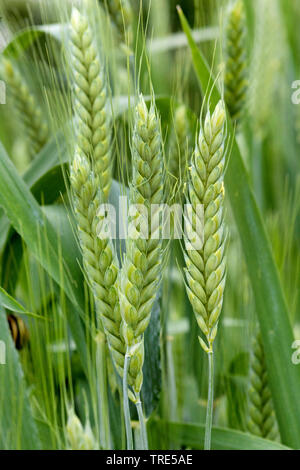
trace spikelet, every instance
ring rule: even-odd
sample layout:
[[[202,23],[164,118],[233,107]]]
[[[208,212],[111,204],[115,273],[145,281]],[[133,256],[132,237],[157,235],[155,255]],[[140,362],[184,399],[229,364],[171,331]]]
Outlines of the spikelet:
[[[248,428],[249,432],[261,437],[272,440],[278,440],[279,435],[271,394],[269,387],[267,370],[265,360],[265,356],[260,332],[255,338],[253,344],[253,348],[250,367],[250,378],[249,401],[249,411]]]
[[[168,181],[168,192],[170,196],[170,202],[179,202],[182,194],[187,175],[188,161],[189,150],[190,132],[186,106],[182,105],[176,109],[174,117],[174,130],[170,138],[170,151],[168,169],[169,174]]]
[[[68,448],[70,450],[97,450],[98,446],[95,438],[92,431],[89,420],[88,419],[84,428],[81,422],[71,407],[68,411],[68,418],[66,428],[66,433]]]
[[[151,212],[151,204],[163,204],[163,163],[159,120],[156,115],[154,105],[148,110],[142,96],[141,96],[135,110],[135,123],[132,144],[133,175],[130,190],[130,205],[142,205],[142,208],[136,206],[137,214],[140,224],[137,224],[135,237],[129,232],[126,245],[126,255],[120,275],[120,303],[122,319],[122,333],[131,357],[130,366],[135,368],[135,374],[139,373],[139,380],[134,388],[136,395],[140,392],[143,377],[142,372],[144,349],[143,335],[149,323],[152,308],[159,288],[162,266],[162,241],[159,235],[160,227],[158,221],[154,222],[157,214],[156,210]],[[129,221],[130,226],[134,215]]]
[[[132,28],[133,14],[131,5],[129,0],[105,0],[110,17],[118,32],[119,36],[125,44],[127,38],[129,45],[131,44],[132,40]]]
[[[72,43],[71,54],[74,84],[74,108],[76,120],[77,143],[81,153],[92,160],[95,174],[99,179],[105,200],[107,200],[112,182],[112,173],[111,134],[107,110],[107,95],[103,69],[95,47],[93,43],[93,35],[86,16],[82,15],[76,8],[73,8],[71,20],[71,39]]]
[[[188,202],[192,208],[191,213],[186,217],[187,224],[196,229],[196,224],[201,223],[203,230],[203,240],[199,240],[199,232],[195,238],[188,236],[185,229],[185,269],[187,293],[195,314],[199,327],[206,338],[207,343],[199,337],[200,344],[207,353],[212,351],[212,347],[217,331],[218,322],[222,307],[226,275],[225,274],[225,246],[226,236],[224,220],[224,182],[223,184],[225,157],[224,149],[225,131],[225,116],[224,104],[220,101],[217,105],[212,116],[208,110],[204,124],[201,128],[192,163],[188,188]],[[199,208],[201,204],[203,208],[203,222]]]
[[[2,59],[2,65],[1,69],[3,78],[7,85],[7,88],[11,93],[16,111],[18,115],[18,119],[24,131],[25,137],[28,141],[28,151],[31,158],[33,158],[42,148],[46,143],[49,137],[48,125],[43,118],[42,110],[40,109],[34,96],[29,89],[25,81],[18,70],[16,66],[11,63],[8,59]]]
[[[226,33],[226,43],[225,54],[226,58],[225,75],[225,100],[231,116],[233,120],[239,123],[242,115],[245,102],[248,85],[248,80],[246,52],[246,24],[243,1],[241,0],[237,0],[230,9]]]

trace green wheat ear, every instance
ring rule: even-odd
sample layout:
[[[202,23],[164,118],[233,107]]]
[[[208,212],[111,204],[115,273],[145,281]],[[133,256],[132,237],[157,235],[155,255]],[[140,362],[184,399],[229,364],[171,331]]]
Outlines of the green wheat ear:
[[[84,427],[72,408],[68,409],[68,417],[66,427],[66,434],[68,446],[68,450],[96,450],[99,448],[96,440],[91,428],[89,420],[88,419]]]
[[[162,247],[162,240],[159,233],[160,225],[153,223],[158,210],[151,211],[151,204],[160,204],[164,202],[163,189],[164,178],[163,169],[162,144],[159,123],[153,103],[149,111],[141,95],[135,111],[135,120],[132,144],[132,156],[133,170],[132,183],[130,187],[130,205],[139,204],[145,208],[143,213],[137,206],[137,216],[150,231],[152,220],[152,229],[151,234],[144,232],[141,226],[136,227],[136,235],[129,234],[126,245],[126,255],[120,275],[120,285],[119,289],[121,313],[122,317],[122,333],[131,357],[130,365],[136,369],[136,374],[140,379],[134,387],[134,393],[139,394],[142,384],[143,376],[142,372],[144,343],[143,336],[150,320],[151,311],[159,288],[161,276],[163,256]],[[129,222],[135,218],[133,215]]]
[[[248,77],[246,51],[246,23],[243,0],[237,0],[230,9],[226,31],[225,58],[226,56],[225,76],[224,80],[225,84],[225,100],[229,110],[232,119],[239,123],[241,119],[246,99],[246,95],[248,87]]]
[[[35,97],[31,92],[27,84],[22,76],[16,66],[12,64],[7,58],[2,59],[1,71],[2,71],[3,78],[12,96],[14,104],[18,114],[18,119],[24,131],[25,136],[29,143],[28,147],[29,153],[32,158],[39,152],[49,139],[49,133],[48,126],[43,117],[42,111],[38,105]]]
[[[84,268],[93,293],[97,314],[101,321],[115,367],[121,377],[123,376],[126,346],[120,334],[121,318],[118,295],[118,280],[119,262],[113,242],[107,237],[99,238],[103,222],[99,214],[99,210],[103,202],[104,198],[99,188],[98,181],[87,158],[83,155],[76,153],[71,168],[70,176],[72,193],[72,199],[77,223],[80,246],[82,251]],[[129,368],[129,385],[134,386],[137,379],[135,372],[134,363]]]
[[[273,406],[272,398],[269,386],[268,377],[262,340],[260,333],[254,338],[250,367],[250,378],[249,401],[249,410],[248,429],[251,433],[264,438],[272,440],[279,440],[279,435],[276,418]]]
[[[213,343],[217,333],[218,322],[222,307],[226,276],[225,271],[225,245],[226,235],[224,219],[224,176],[225,154],[224,148],[225,142],[225,122],[226,116],[223,102],[219,101],[212,115],[208,111],[204,123],[201,127],[190,171],[190,176],[188,186],[188,202],[191,207],[191,212],[187,218],[188,225],[196,231],[196,223],[200,223],[203,228],[203,243],[200,249],[201,241],[198,233],[195,238],[190,240],[185,232],[185,258],[186,266],[185,271],[188,296],[193,308],[199,327],[206,338],[207,343],[199,337],[202,348],[207,352],[212,351]],[[204,226],[199,217],[199,208],[202,204]]]
[[[89,162],[85,156],[78,153],[76,154],[71,167],[70,177],[72,193],[72,199],[77,221],[79,240],[83,255],[83,259],[84,267],[94,295],[97,313],[100,315],[111,349],[122,350],[122,344],[119,333],[119,323],[115,321],[115,316],[117,312],[117,298],[113,289],[117,279],[119,264],[111,239],[102,239],[96,235],[100,229],[99,222],[101,223],[99,216],[99,211],[104,199],[99,188],[98,180],[93,171]]]
[[[93,35],[86,16],[81,14],[76,8],[73,8],[71,20],[71,52],[74,86],[74,108],[76,120],[77,143],[81,153],[92,160],[95,172],[100,181],[101,186],[105,200],[107,200],[109,194],[112,181],[112,170],[113,166],[111,149],[112,145],[110,126],[107,109],[108,101],[104,76],[104,70],[93,42]]]
[[[130,0],[105,0],[105,5],[107,6],[108,12],[112,21],[116,28],[119,36],[125,44],[127,39],[130,46],[132,42],[132,31],[133,13],[131,5]]]

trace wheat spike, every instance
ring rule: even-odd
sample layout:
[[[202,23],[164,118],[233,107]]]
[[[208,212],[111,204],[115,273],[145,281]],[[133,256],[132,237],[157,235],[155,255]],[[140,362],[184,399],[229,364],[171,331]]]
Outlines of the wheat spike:
[[[66,434],[68,446],[68,450],[96,450],[99,448],[97,444],[96,440],[91,428],[89,420],[88,419],[86,423],[84,428],[81,422],[75,413],[74,409],[70,408],[68,411],[68,418],[66,426]]]
[[[226,32],[226,43],[225,54],[226,58],[225,75],[225,100],[229,110],[232,119],[239,123],[243,112],[248,86],[248,78],[246,52],[246,24],[243,0],[237,0],[230,9],[229,14]]]
[[[105,0],[105,6],[106,4],[111,19],[117,30],[119,36],[125,44],[127,38],[129,45],[131,44],[132,40],[132,28],[133,14],[131,5],[129,0]]]
[[[269,388],[268,377],[262,340],[260,333],[254,338],[250,369],[250,378],[249,401],[249,411],[248,428],[251,433],[264,438],[272,440],[278,440],[279,434],[275,415],[273,405],[271,393]]]
[[[101,67],[101,62],[93,42],[93,35],[86,16],[82,15],[76,8],[73,8],[71,20],[71,39],[72,45],[71,50],[74,86],[74,107],[76,119],[77,144],[81,152],[87,157],[92,159],[95,173],[99,178],[101,187],[105,200],[107,200],[112,182],[112,154],[111,150],[112,144],[110,126],[108,117],[107,106],[108,101],[103,67]]]
[[[49,138],[49,132],[47,123],[43,118],[42,111],[38,105],[35,97],[31,92],[16,66],[11,63],[8,59],[2,59],[2,72],[3,78],[7,85],[8,89],[11,93],[20,124],[23,127],[25,136],[29,143],[28,148],[29,153],[32,158],[39,152],[46,143]]]
[[[199,249],[201,244],[198,233],[196,239],[189,240],[185,232],[185,243],[186,247],[185,256],[186,267],[185,272],[187,284],[187,293],[194,310],[198,325],[207,340],[207,344],[199,337],[202,348],[207,352],[212,351],[212,347],[217,331],[218,322],[222,307],[226,275],[225,274],[225,244],[226,240],[224,218],[224,182],[223,184],[225,157],[224,147],[225,133],[225,116],[224,104],[220,100],[211,116],[208,110],[204,123],[201,127],[191,168],[188,186],[188,202],[191,206],[191,212],[187,218],[188,224],[196,230],[196,223],[199,218],[198,208],[202,205],[204,213],[203,242],[202,248]]]
[[[135,122],[132,145],[133,174],[129,200],[131,205],[136,204],[143,205],[144,213],[137,207],[138,216],[152,234],[144,232],[141,226],[137,227],[137,237],[128,237],[126,245],[126,255],[120,275],[120,301],[122,320],[122,331],[128,350],[132,352],[130,366],[135,366],[136,372],[139,372],[140,381],[135,384],[134,393],[139,394],[142,385],[143,345],[143,335],[149,323],[151,312],[159,287],[162,265],[162,241],[159,236],[160,226],[152,222],[155,218],[156,210],[152,211],[151,218],[151,205],[163,203],[163,167],[162,148],[159,121],[152,103],[149,112],[142,96],[141,95],[135,111]]]
[[[115,366],[121,377],[123,373],[126,347],[120,333],[121,318],[117,291],[118,287],[118,277],[119,263],[113,243],[108,237],[98,237],[103,221],[99,215],[99,210],[104,198],[103,194],[99,188],[98,181],[85,155],[76,154],[71,167],[71,176],[72,199],[77,222],[80,245],[82,250],[84,267],[94,296],[97,313],[100,317]],[[133,363],[129,371],[129,385],[133,386],[136,380]]]

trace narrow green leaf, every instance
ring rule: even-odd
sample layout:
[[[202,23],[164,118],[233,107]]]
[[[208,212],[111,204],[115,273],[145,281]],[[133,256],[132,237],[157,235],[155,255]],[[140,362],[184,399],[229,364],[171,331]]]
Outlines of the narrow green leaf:
[[[0,288],[0,305],[8,310],[21,314],[26,314],[29,316],[37,318],[43,319],[43,317],[39,315],[37,315],[28,311],[15,299],[11,296],[1,287]]]
[[[46,42],[49,35],[53,39],[57,39],[55,35],[51,35],[51,33],[42,29],[44,28],[39,28],[29,27],[16,35],[7,45],[2,53],[6,57],[12,59],[17,59],[23,54],[38,41],[42,40]]]
[[[292,450],[276,442],[271,441],[252,435],[229,429],[217,427],[213,427],[212,432],[212,449],[215,450]],[[160,421],[161,420],[155,421],[149,424],[150,430],[153,429],[155,432],[165,436],[169,436],[171,441],[179,447],[186,446],[190,447],[193,449],[203,449],[204,443],[205,429],[205,425]]]
[[[27,450],[36,450],[41,448],[41,444],[32,413],[23,373],[19,360],[18,354],[13,343],[6,316],[4,309],[0,305],[0,412],[1,422],[0,445],[0,449]]]
[[[249,179],[237,144],[234,138],[233,126],[228,115],[228,140],[233,142],[232,150],[225,179],[226,187],[241,240],[255,299],[265,351],[271,389],[282,440],[285,444],[300,449],[300,409],[298,404],[299,400],[300,380],[300,369],[293,365],[291,358],[291,347],[294,339],[286,303],[275,263],[262,218],[249,183]],[[194,67],[203,92],[212,91],[210,104],[213,108],[221,97],[216,86],[212,89],[213,79],[204,58],[194,42],[189,25],[180,7],[178,7],[179,16],[184,31],[187,36],[193,60]]]
[[[145,334],[145,360],[143,370],[144,377],[142,391],[142,398],[145,409],[146,416],[150,416],[157,406],[159,401],[162,383],[161,374],[160,334],[161,328],[160,316],[161,304],[160,295],[158,296],[152,309],[150,322]]]
[[[188,46],[186,37],[184,33],[178,32],[180,33],[173,33],[167,36],[155,38],[151,38],[148,43],[148,47],[151,54],[163,53],[163,52],[175,50]],[[219,29],[216,27],[207,27],[203,28],[200,28],[192,31],[195,42],[198,43],[214,40],[218,38],[219,34]]]

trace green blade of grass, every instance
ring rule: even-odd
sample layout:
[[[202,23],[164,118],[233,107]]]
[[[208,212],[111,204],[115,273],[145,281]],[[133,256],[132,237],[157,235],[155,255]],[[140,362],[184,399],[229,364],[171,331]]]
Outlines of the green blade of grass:
[[[167,36],[154,38],[151,38],[148,43],[148,47],[151,54],[160,54],[164,52],[169,51],[176,50],[187,46],[187,41],[186,37],[184,33],[178,32],[180,33],[173,33]],[[214,40],[219,36],[219,32],[218,28],[214,27],[203,27],[193,31],[193,36],[196,43],[204,42]]]
[[[29,49],[38,41],[46,41],[48,35],[43,31],[36,28],[30,27],[15,36],[7,45],[2,53],[6,58],[13,59],[17,59]]]
[[[219,427],[213,427],[212,432],[212,450],[292,450],[279,443],[271,441],[252,435],[238,431]],[[205,426],[201,425],[185,423],[171,422],[159,421],[153,421],[149,426],[155,433],[164,434],[167,438],[170,436],[171,441],[179,447],[186,446],[193,449],[203,449],[204,444]]]
[[[161,378],[161,368],[160,345],[160,335],[161,327],[160,314],[161,316],[160,308],[161,300],[159,295],[152,309],[150,322],[145,334],[145,359],[143,369],[144,377],[142,391],[142,399],[145,409],[146,417],[150,416],[156,408],[159,402],[162,383]]]
[[[43,319],[43,317],[35,314],[26,310],[19,302],[10,295],[1,287],[0,288],[0,305],[8,310],[21,314],[25,314],[29,316],[41,319]]]
[[[41,445],[38,433],[32,413],[23,373],[19,360],[17,352],[13,343],[6,316],[4,309],[0,305],[0,337],[1,351],[5,353],[0,362],[0,413],[1,421],[0,444],[0,449],[12,449],[33,450],[40,449]]]
[[[225,181],[232,209],[242,242],[243,250],[255,298],[257,313],[259,319],[265,351],[271,389],[282,440],[285,444],[295,448],[300,448],[300,409],[298,404],[300,385],[300,369],[293,365],[291,358],[291,347],[294,339],[286,303],[275,263],[262,218],[249,183],[248,176],[237,144],[235,140],[232,124],[228,117],[228,139],[233,141],[232,150]],[[194,42],[189,25],[181,9],[178,7],[179,16],[184,31],[187,37],[192,55],[193,63],[203,93],[207,92],[212,85],[211,74],[204,58]],[[211,94],[211,107],[215,106],[221,97],[215,86]]]

